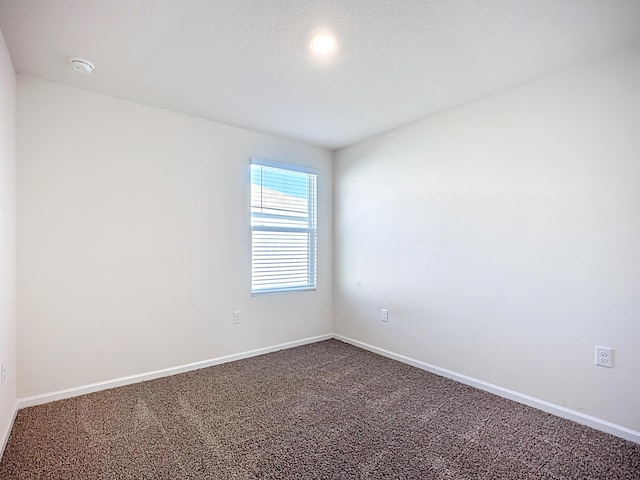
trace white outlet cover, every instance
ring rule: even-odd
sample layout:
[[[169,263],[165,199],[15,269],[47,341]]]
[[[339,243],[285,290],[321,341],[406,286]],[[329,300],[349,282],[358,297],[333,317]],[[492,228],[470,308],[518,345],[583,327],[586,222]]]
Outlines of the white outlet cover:
[[[613,352],[612,348],[608,347],[601,346],[595,345],[595,364],[602,367],[611,368],[613,367]]]

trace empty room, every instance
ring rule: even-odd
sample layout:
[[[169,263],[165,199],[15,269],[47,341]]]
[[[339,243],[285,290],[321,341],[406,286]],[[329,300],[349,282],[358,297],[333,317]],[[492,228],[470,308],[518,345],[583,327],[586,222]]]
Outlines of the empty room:
[[[0,479],[434,479],[640,479],[640,0],[0,0]]]

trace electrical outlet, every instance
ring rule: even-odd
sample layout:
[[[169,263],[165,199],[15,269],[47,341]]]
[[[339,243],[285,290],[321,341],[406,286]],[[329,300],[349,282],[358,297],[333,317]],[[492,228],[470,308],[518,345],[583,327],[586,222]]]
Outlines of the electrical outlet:
[[[386,322],[388,322],[388,309],[381,309],[381,321]]]
[[[4,361],[2,361],[0,365],[0,384],[4,384],[6,381],[6,362]]]
[[[597,346],[596,344],[595,349],[595,365],[611,368],[613,367],[613,358],[612,349],[609,347]]]
[[[240,314],[242,313],[239,311],[234,311],[233,314],[233,324],[240,324],[242,323]]]

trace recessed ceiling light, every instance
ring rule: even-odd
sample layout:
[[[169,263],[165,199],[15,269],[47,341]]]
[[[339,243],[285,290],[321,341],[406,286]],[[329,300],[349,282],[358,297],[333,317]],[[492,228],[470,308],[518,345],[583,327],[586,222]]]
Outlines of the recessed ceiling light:
[[[72,68],[76,71],[83,74],[89,74],[94,70],[95,66],[90,62],[84,59],[78,58],[71,58],[70,61]]]
[[[327,55],[333,53],[337,47],[337,38],[333,34],[324,32],[326,33],[319,33],[311,37],[310,42],[310,47],[313,52],[320,55]]]

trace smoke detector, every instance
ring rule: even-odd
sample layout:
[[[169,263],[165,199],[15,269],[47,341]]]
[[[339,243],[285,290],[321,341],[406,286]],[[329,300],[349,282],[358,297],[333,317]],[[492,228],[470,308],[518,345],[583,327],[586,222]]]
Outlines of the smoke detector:
[[[80,58],[70,58],[70,63],[73,69],[78,72],[84,74],[88,74],[93,71],[95,67],[92,63],[87,60]]]

